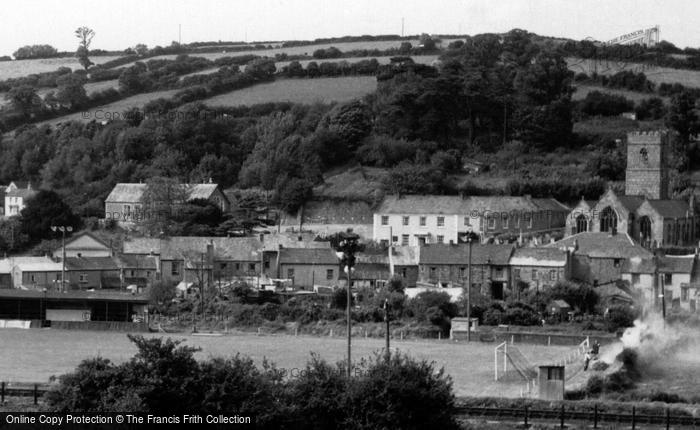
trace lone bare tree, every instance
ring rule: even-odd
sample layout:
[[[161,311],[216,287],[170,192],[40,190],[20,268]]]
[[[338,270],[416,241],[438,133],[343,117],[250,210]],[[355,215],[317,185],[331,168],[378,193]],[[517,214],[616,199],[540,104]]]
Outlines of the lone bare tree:
[[[89,53],[89,48],[92,39],[95,35],[95,31],[88,27],[84,26],[76,29],[75,33],[76,37],[80,40],[78,48],[76,52],[76,56],[83,67],[87,71],[90,66],[94,64],[88,57]]]

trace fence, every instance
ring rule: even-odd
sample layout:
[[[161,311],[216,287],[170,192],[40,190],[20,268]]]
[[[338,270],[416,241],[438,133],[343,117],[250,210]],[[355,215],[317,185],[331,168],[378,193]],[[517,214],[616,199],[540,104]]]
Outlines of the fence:
[[[0,404],[4,404],[6,397],[33,397],[33,403],[37,406],[39,397],[44,395],[49,389],[48,385],[38,384],[26,384],[10,386],[5,382],[0,382]]]
[[[597,430],[599,423],[631,424],[631,428],[635,430],[638,424],[657,425],[664,425],[667,430],[672,426],[695,426],[700,425],[700,418],[694,416],[678,414],[672,416],[671,411],[668,407],[664,414],[651,415],[637,413],[636,407],[632,407],[629,413],[621,413],[599,412],[597,403],[592,411],[567,410],[564,404],[560,408],[544,409],[530,408],[526,406],[521,408],[482,407],[458,406],[456,411],[457,415],[463,417],[487,417],[505,421],[518,421],[522,420],[526,428],[530,425],[530,421],[534,419],[549,421],[558,421],[561,428],[565,428],[567,421],[582,421],[593,423],[593,428]]]

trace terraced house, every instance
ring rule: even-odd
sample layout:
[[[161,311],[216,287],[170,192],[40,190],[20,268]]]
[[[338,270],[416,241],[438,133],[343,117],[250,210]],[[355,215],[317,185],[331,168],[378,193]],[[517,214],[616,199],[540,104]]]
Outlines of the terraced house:
[[[552,198],[532,198],[528,196],[517,197],[507,196],[469,197],[425,195],[407,195],[405,196],[387,196],[374,215],[373,237],[375,241],[402,246],[419,246],[427,244],[456,243],[464,242],[468,232],[474,232],[484,240],[490,238],[510,240],[520,237],[536,237],[556,232],[563,233],[570,208]]]

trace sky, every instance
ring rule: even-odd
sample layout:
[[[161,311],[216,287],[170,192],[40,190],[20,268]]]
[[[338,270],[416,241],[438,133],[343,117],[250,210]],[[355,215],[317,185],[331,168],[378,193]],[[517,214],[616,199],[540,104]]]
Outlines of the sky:
[[[82,0],[23,0],[4,4],[0,19],[0,55],[9,55],[22,45],[49,44],[62,51],[74,51],[78,45],[73,31],[84,24],[95,31],[92,48],[121,50],[139,43],[165,46],[178,39],[178,26],[182,25],[181,38],[182,43],[217,40],[256,41],[301,40],[349,35],[401,34],[402,20],[405,34],[476,34],[488,32],[501,32],[519,28],[547,36],[564,37],[580,40],[591,37],[597,40],[606,40],[637,30],[660,25],[661,38],[682,47],[700,47],[700,34],[697,30],[700,6],[699,0],[472,0],[197,0],[129,0],[86,2]]]

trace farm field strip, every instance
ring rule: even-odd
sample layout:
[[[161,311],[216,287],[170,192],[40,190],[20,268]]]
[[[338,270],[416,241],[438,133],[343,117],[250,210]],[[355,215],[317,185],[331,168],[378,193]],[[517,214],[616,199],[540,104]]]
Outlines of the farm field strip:
[[[129,359],[135,352],[135,348],[124,333],[90,331],[1,329],[0,334],[0,381],[15,382],[44,382],[52,375],[59,375],[73,370],[83,359],[100,356],[119,363]],[[392,341],[392,350],[398,349],[416,358],[433,361],[453,378],[456,395],[496,396],[517,397],[526,383],[518,377],[509,378],[507,382],[493,382],[493,352],[495,344],[476,342],[470,343],[462,342],[419,340]],[[345,359],[346,341],[344,337],[278,336],[257,336],[253,334],[241,334],[212,337],[171,334],[172,339],[185,340],[186,345],[203,348],[196,356],[203,358],[218,356],[230,356],[239,353],[250,356],[259,367],[265,357],[290,373],[303,369],[311,351],[319,353],[324,359],[334,362]],[[522,344],[517,346],[533,364],[548,362],[570,351],[570,347],[550,347]],[[384,339],[353,338],[353,361],[380,353],[384,345]],[[144,334],[149,337],[162,337],[162,333]],[[51,351],[51,357],[47,360],[46,351]]]
[[[102,91],[111,88],[118,89],[118,80],[112,80],[97,82],[89,82],[84,85],[84,87],[88,96],[93,93],[98,91]],[[55,94],[58,90],[58,88],[41,88],[36,91],[37,95],[43,99],[48,93],[53,91]],[[0,93],[0,106],[6,105],[10,103],[9,101],[5,99],[5,93]]]
[[[77,70],[82,68],[76,57],[66,57],[62,58],[38,59],[24,60],[0,61],[0,80],[12,78],[16,78],[33,74],[48,72],[52,72],[61,67],[68,67],[73,70]],[[121,57],[119,56],[95,56],[89,58],[96,64],[101,64]]]
[[[214,107],[220,106],[225,107],[247,105],[272,102],[314,103],[344,102],[359,98],[376,90],[377,84],[376,78],[372,76],[354,76],[350,77],[299,79],[279,79],[269,83],[261,84],[212,97],[203,101],[206,105]]]
[[[611,75],[624,70],[632,71],[636,73],[643,72],[649,80],[657,84],[664,83],[678,83],[690,87],[700,87],[700,71],[651,66],[646,64],[616,61],[608,61],[602,60],[598,61],[575,58],[566,58],[569,68],[576,73],[585,73],[589,75],[596,72],[600,75]]]
[[[654,97],[658,97],[668,103],[670,97],[661,97],[654,93],[646,93],[631,91],[620,89],[614,89],[596,85],[576,85],[575,86],[575,91],[572,97],[573,100],[583,100],[590,92],[597,91],[608,94],[615,95],[619,95],[635,102]]]

